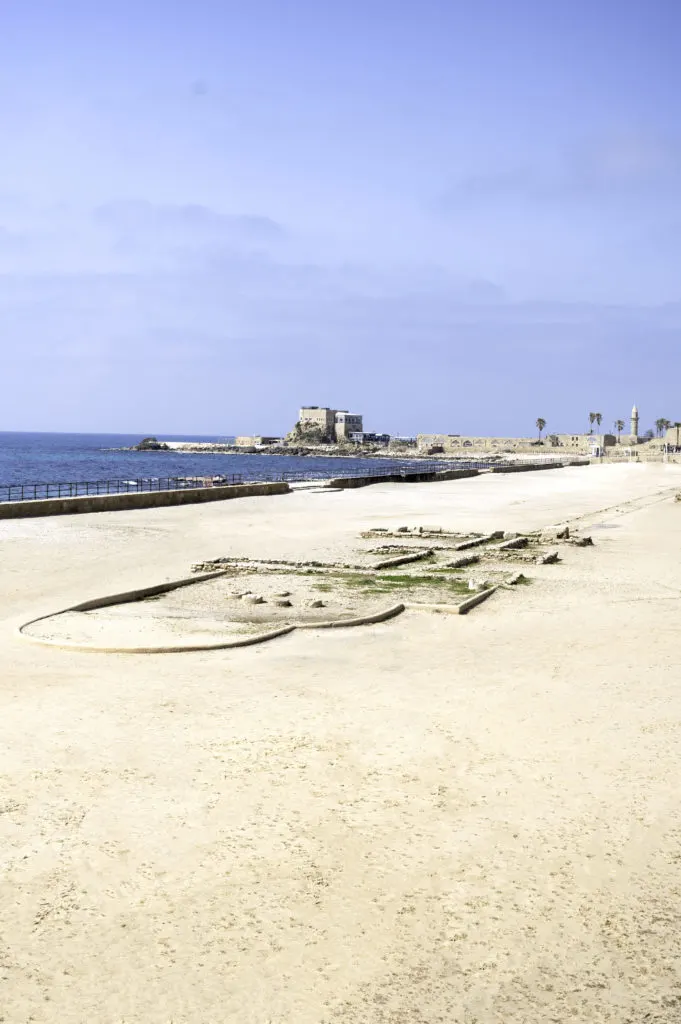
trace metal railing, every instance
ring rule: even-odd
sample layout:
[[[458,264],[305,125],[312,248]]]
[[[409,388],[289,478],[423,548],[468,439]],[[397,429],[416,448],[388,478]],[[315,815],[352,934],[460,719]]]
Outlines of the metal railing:
[[[243,483],[243,474],[229,474],[210,477],[180,477],[96,480],[97,481],[47,482],[36,482],[16,484],[0,484],[0,502],[10,502],[97,495],[175,490],[190,488],[200,488]]]
[[[61,482],[37,482],[14,484],[0,484],[0,503],[58,498],[199,488],[256,482],[284,482],[291,483],[354,477],[400,477],[405,479],[436,472],[456,470],[486,470],[500,465],[537,466],[558,463],[565,465],[586,460],[571,458],[542,458],[505,463],[499,460],[447,460],[415,459],[390,462],[384,465],[366,465],[361,468],[338,465],[323,469],[315,468],[274,472],[270,469],[256,470],[249,469],[247,473],[184,477],[170,477]]]
[[[437,461],[429,459],[413,459],[402,462],[391,462],[386,465],[377,466],[373,464],[360,469],[340,466],[322,470],[311,470],[286,471],[276,474],[266,470],[253,472],[249,470],[247,480],[270,481],[283,481],[291,483],[354,477],[392,477],[399,476],[406,478],[440,472],[456,470],[486,470],[502,465],[537,467],[553,464],[566,465],[577,463],[586,463],[587,459],[568,457],[502,461],[498,459],[482,460],[460,460],[454,459]]]
[[[341,465],[322,470],[285,471],[276,477],[266,473],[261,478],[282,480],[290,483],[341,478],[372,477],[390,477],[399,476],[403,478],[454,469],[487,469],[494,463],[486,462],[472,462],[436,461],[424,459],[413,459],[405,462],[391,462],[386,465],[371,464],[361,468],[351,468]],[[249,471],[249,478],[253,475]]]

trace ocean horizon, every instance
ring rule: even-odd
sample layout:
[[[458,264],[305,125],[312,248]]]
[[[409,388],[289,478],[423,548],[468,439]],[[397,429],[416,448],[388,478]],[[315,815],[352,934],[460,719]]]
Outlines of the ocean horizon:
[[[246,479],[265,479],[278,477],[283,472],[311,471],[326,472],[332,477],[338,469],[338,457],[318,456],[289,456],[151,451],[139,452],[122,450],[138,443],[143,438],[141,434],[116,433],[0,432],[0,486],[52,482],[78,482],[106,480],[241,474]],[[218,435],[186,435],[156,434],[160,441],[230,441],[234,436]],[[374,465],[399,464],[405,460],[372,459],[347,457],[343,459],[343,467],[352,469],[355,462],[358,470],[365,470]]]

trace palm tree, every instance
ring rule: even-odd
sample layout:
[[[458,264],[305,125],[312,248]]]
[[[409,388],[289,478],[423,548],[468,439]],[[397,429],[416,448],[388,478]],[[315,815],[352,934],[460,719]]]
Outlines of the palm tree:
[[[591,426],[590,433],[593,433],[593,425],[596,419],[597,415],[596,413],[592,412],[589,413],[590,428]]]
[[[538,428],[539,436],[540,441],[541,439],[541,434],[544,429],[546,425],[546,421],[541,417],[536,420],[536,427]]]
[[[661,437],[663,430],[665,427],[665,418],[658,418],[655,422],[656,436]]]
[[[617,432],[618,436],[618,443],[620,443],[620,437],[621,433],[625,426],[625,421],[619,419],[614,422],[614,427]]]
[[[601,413],[597,411],[594,415],[594,418],[599,428],[600,428],[601,423],[603,418]]]

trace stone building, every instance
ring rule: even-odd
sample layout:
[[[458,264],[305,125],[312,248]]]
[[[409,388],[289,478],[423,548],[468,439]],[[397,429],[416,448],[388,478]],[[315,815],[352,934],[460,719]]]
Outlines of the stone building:
[[[390,435],[386,433],[381,433],[358,431],[352,431],[348,433],[349,440],[358,444],[369,444],[388,445],[391,439]]]
[[[616,444],[616,438],[609,434],[551,434],[539,441],[536,437],[481,437],[441,434],[418,434],[417,445],[420,451],[449,454],[461,454],[465,451],[491,453],[526,453],[528,456],[542,454],[548,450],[562,450],[566,454],[589,455],[594,447],[603,449]]]
[[[325,436],[332,440],[340,441],[348,438],[350,433],[363,431],[363,419],[361,415],[350,413],[346,410],[337,410],[326,407],[310,406],[300,408],[299,421],[301,427],[317,426]]]
[[[301,408],[299,414],[299,422],[302,427],[317,426],[326,437],[333,438],[335,435],[335,422],[336,410],[326,407],[310,406]]]
[[[276,444],[281,441],[281,437],[258,435],[252,436],[237,436],[235,439],[235,445],[239,447],[251,447]]]
[[[638,444],[639,428],[639,413],[636,404],[633,405],[631,416],[630,435],[629,444]]]
[[[362,415],[349,413],[347,410],[337,410],[335,413],[335,439],[338,441],[349,439],[350,433],[359,433],[363,432],[363,419]]]

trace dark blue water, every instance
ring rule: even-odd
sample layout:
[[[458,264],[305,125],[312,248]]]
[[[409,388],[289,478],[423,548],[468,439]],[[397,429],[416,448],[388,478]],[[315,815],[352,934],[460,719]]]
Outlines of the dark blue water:
[[[174,452],[133,452],[116,450],[139,443],[140,435],[32,433],[0,433],[0,485],[42,482],[69,482],[187,476],[203,476],[241,474],[244,479],[275,479],[285,472],[317,472],[331,476],[350,471],[363,472],[374,466],[388,467],[393,460],[385,460],[282,456],[180,453]],[[185,437],[163,436],[159,440],[213,441],[226,439],[211,437]]]

